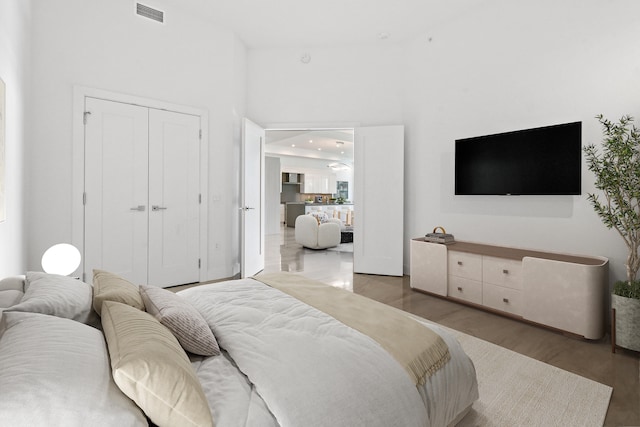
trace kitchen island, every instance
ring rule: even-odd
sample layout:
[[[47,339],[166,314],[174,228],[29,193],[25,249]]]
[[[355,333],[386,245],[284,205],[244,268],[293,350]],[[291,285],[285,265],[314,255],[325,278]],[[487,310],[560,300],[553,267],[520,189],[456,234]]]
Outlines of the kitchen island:
[[[286,225],[289,227],[295,227],[295,222],[296,218],[300,215],[305,215],[305,202],[287,202],[285,208]]]
[[[346,219],[347,211],[349,210],[353,211],[353,203],[347,203],[340,204],[336,203],[318,203],[296,202],[288,202],[286,205],[286,223],[288,227],[295,227],[295,220],[298,216],[310,213],[316,211],[326,212],[329,217],[333,217],[334,210],[338,209],[340,211],[340,217],[344,222]]]

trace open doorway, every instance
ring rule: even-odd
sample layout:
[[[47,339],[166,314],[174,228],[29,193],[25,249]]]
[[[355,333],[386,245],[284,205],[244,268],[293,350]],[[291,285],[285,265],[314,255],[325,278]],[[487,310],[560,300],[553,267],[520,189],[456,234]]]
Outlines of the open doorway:
[[[265,271],[285,271],[303,273],[307,276],[352,291],[353,259],[353,223],[355,219],[354,200],[354,128],[335,129],[265,129],[265,244]],[[296,217],[309,214],[335,222],[339,220],[340,228],[339,241],[321,250],[310,249],[296,241]]]
[[[265,204],[266,211],[265,226],[267,235],[281,234],[285,227],[294,229],[297,216],[314,212],[321,212],[332,218],[338,218],[349,231],[355,218],[354,201],[354,128],[344,129],[269,129],[265,130],[266,178],[266,187]]]
[[[319,160],[324,163],[315,171],[325,176],[327,169],[350,167],[352,185],[341,186],[353,203],[352,221],[353,227],[353,272],[358,273],[399,276],[403,274],[404,210],[404,127],[400,125],[358,127],[353,129],[353,164],[341,165],[340,159],[326,158],[326,149],[317,146],[313,138],[307,137],[310,131],[343,131],[343,129],[291,129],[306,145],[305,149],[311,160]],[[271,217],[271,223],[279,224],[281,204],[277,196],[282,189],[282,162],[296,155],[291,149],[301,148],[289,138],[280,138],[280,148],[277,144],[263,151],[269,159],[269,163],[276,164],[272,169],[270,178],[265,175],[266,169],[261,167],[263,182],[273,196],[263,196],[260,211]],[[337,204],[338,179],[315,179],[313,171],[307,171],[297,185],[303,187],[296,193],[299,201],[295,204],[306,208],[307,204],[322,208],[324,204]],[[285,182],[300,178],[298,171],[291,171],[289,176],[285,175]],[[342,147],[334,136],[330,141],[336,149]],[[268,235],[266,225],[262,230],[262,236]],[[285,217],[283,221],[290,225],[292,220]],[[263,128],[264,142],[268,131]],[[272,128],[269,132],[284,131]],[[314,234],[310,227],[309,235]],[[321,243],[318,237],[318,250]],[[310,188],[306,185],[317,185]],[[267,164],[266,158],[262,165]]]

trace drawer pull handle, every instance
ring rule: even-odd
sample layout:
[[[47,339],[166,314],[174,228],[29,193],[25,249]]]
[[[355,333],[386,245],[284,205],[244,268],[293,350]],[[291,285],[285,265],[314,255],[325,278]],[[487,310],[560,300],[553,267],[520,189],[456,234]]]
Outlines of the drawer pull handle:
[[[509,299],[507,298],[503,298],[503,302],[505,303],[509,303]]]
[[[503,274],[509,274],[509,270],[505,269],[502,270]]]
[[[457,287],[457,290],[460,292],[464,291],[463,290],[463,288],[461,287]]]
[[[461,266],[463,265],[462,261],[457,261],[457,263],[460,267]]]

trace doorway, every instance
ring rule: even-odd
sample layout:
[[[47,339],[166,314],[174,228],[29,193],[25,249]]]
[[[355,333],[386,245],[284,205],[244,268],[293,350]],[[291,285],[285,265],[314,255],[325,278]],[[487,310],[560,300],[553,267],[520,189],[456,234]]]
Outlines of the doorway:
[[[404,224],[404,126],[359,127],[347,129],[350,134],[351,158],[347,161],[339,156],[326,158],[327,152],[336,151],[340,154],[346,154],[345,129],[272,129],[266,131],[266,152],[280,157],[281,162],[302,161],[301,152],[306,154],[305,161],[317,161],[323,158],[323,165],[317,170],[302,169],[303,175],[300,179],[300,170],[289,170],[289,181],[300,187],[296,201],[286,203],[294,203],[299,215],[308,213],[307,209],[323,209],[326,202],[337,201],[338,188],[337,179],[337,169],[347,170],[349,174],[347,189],[352,206],[353,242],[353,268],[355,273],[360,273],[401,276],[403,272]],[[324,132],[329,133],[325,146],[319,146],[309,132],[319,133]],[[283,135],[275,146],[269,139],[274,134]],[[283,175],[281,187],[285,188],[288,175]],[[287,215],[287,226],[291,226],[292,216]],[[288,165],[281,165],[282,172],[287,172]],[[339,140],[332,132],[341,132]],[[319,192],[321,203],[316,205]],[[333,174],[334,178],[326,178],[327,174]],[[291,180],[291,174],[299,181]]]
[[[271,161],[267,165],[267,184],[277,179],[277,183],[267,192],[267,230],[274,234],[279,232],[282,224],[290,228],[294,226],[293,222],[296,215],[313,209],[328,211],[331,217],[338,217],[346,223],[346,213],[349,208],[353,212],[353,187],[354,175],[353,164],[354,128],[337,128],[335,129],[265,129],[266,140],[265,152]]]

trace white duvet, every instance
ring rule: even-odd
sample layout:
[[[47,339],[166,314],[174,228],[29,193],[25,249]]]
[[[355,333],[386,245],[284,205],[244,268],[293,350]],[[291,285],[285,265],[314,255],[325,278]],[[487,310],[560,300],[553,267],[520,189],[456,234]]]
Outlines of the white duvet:
[[[400,365],[373,340],[290,296],[252,279],[244,279],[190,288],[180,293],[198,308],[210,325],[223,351],[220,357],[194,358],[192,362],[205,391],[217,426],[434,426],[446,426],[477,398],[477,385],[473,365],[454,338],[442,329],[425,321],[425,325],[442,335],[450,350],[452,359],[423,385],[417,388]]]

